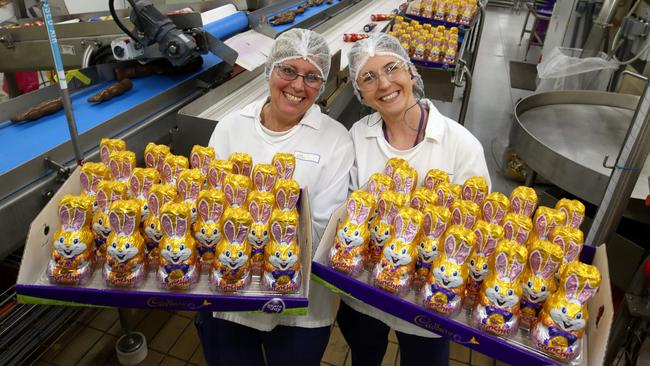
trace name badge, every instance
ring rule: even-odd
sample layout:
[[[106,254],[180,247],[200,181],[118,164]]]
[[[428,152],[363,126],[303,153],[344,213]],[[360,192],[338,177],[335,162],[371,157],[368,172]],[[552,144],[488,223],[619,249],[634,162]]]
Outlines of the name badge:
[[[317,154],[298,151],[294,151],[294,155],[296,159],[304,161],[311,162],[318,164],[320,160],[320,155]]]

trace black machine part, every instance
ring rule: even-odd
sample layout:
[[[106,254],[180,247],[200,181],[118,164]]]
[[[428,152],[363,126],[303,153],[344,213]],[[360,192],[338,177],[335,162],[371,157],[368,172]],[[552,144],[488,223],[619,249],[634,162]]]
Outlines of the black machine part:
[[[114,10],[114,0],[109,0],[109,9],[117,25],[131,38],[145,48],[144,55],[145,59],[165,58],[171,62],[173,66],[181,66],[186,64],[192,59],[209,51],[217,55],[230,65],[234,65],[237,58],[237,53],[222,42],[201,28],[181,29],[168,17],[159,11],[150,0],[127,0],[132,8],[130,20],[135,26],[134,30],[130,31],[121,23]]]

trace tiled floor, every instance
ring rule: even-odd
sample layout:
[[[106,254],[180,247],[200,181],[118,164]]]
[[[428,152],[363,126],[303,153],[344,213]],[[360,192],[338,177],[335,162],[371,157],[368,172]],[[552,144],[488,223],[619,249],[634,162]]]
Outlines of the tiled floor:
[[[523,60],[525,48],[517,45],[524,14],[515,15],[508,9],[488,8],[483,37],[473,78],[473,89],[465,125],[483,144],[495,191],[508,192],[518,184],[503,177],[499,172],[501,154],[506,146],[514,105],[519,98],[529,95],[528,91],[511,89],[509,85],[508,60]],[[116,309],[85,309],[73,325],[54,342],[43,350],[40,358],[32,365],[55,366],[85,365],[96,366],[105,366],[119,365],[114,351],[115,343],[122,333]],[[144,333],[148,341],[149,355],[141,365],[206,365],[192,320],[193,312],[136,311],[132,312],[136,330]],[[332,366],[352,365],[349,349],[336,324],[332,330],[330,341],[321,365]],[[495,366],[503,364],[457,344],[452,344],[450,355],[450,366]],[[387,352],[381,365],[399,365],[399,352],[395,335],[391,332]],[[451,103],[435,103],[443,113],[455,119],[458,114],[460,98]],[[539,51],[533,48],[527,60],[536,60],[539,56]]]

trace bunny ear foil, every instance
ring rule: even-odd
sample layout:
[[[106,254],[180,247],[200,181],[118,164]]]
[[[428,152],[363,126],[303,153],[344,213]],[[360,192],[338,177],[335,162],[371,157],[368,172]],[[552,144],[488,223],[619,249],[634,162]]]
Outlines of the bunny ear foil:
[[[240,224],[237,231],[237,242],[241,244],[245,242],[248,232],[248,226],[247,226]]]
[[[585,285],[578,295],[578,301],[583,305],[597,292],[597,288],[591,286],[589,282],[590,281],[586,281]]]
[[[394,222],[395,236],[401,236],[403,232],[404,221],[403,217],[398,215],[397,217],[396,215]]]
[[[291,225],[287,225],[283,239],[283,242],[287,244],[289,244],[294,241],[293,240],[296,233],[296,229],[295,227]]]
[[[514,227],[512,223],[510,222],[508,222],[503,226],[504,230],[504,238],[508,240],[514,240]]]
[[[571,274],[566,280],[564,286],[566,299],[569,300],[574,299],[576,295],[578,287],[578,278],[575,274]]]
[[[494,209],[492,203],[492,202],[487,201],[483,206],[483,207],[482,211],[484,220],[489,223],[493,223],[494,216]]]
[[[425,188],[430,189],[430,190],[434,188],[434,185],[435,183],[432,177],[428,176],[424,178],[424,184]]]
[[[545,216],[544,215],[540,215],[536,221],[535,219],[535,227],[538,235],[542,236],[540,237],[545,237],[548,229],[549,229],[549,224]]]
[[[109,167],[113,176],[115,179],[119,179],[121,176],[121,174],[118,163],[114,160],[111,160],[109,163]]]
[[[365,222],[369,218],[370,212],[370,207],[362,204],[360,206],[358,215],[356,217],[356,222],[357,224],[361,224]]]
[[[201,185],[198,183],[193,182],[192,184],[191,182],[190,194],[189,194],[191,199],[194,200],[196,200],[201,189]]]
[[[276,200],[277,204],[280,209],[284,209],[287,207],[286,196],[284,189],[279,189],[276,193]]]
[[[349,218],[351,219],[355,217],[356,217],[356,210],[357,204],[355,200],[351,199],[347,201],[347,213]]]
[[[69,207],[62,205],[59,209],[59,220],[60,218],[61,226],[66,230],[70,228],[71,222],[70,212],[68,208]]]
[[[155,168],[156,166],[156,160],[153,154],[151,153],[146,153],[144,157],[146,167],[151,168]]]
[[[170,165],[171,164],[164,164],[163,169],[163,175],[167,184],[173,183],[172,168]]]
[[[428,237],[434,236],[433,235],[433,218],[431,213],[427,212],[423,217],[423,224],[422,222],[423,233]]]
[[[223,229],[224,233],[224,234],[227,239],[230,243],[234,242],[235,238],[235,227],[233,222],[229,220],[224,223]]]
[[[511,202],[511,212],[515,213],[520,214],[522,213],[521,200],[519,197],[514,197]]]
[[[261,191],[265,188],[264,183],[264,177],[262,173],[263,172],[257,171],[254,175],[253,180],[254,186],[256,190]]]
[[[136,197],[140,195],[140,183],[138,179],[135,175],[132,175],[129,179],[129,185],[131,189],[131,191],[134,197]]]
[[[97,198],[96,198],[98,206],[100,207],[101,211],[106,211],[107,207],[107,197],[106,193],[102,190],[99,190],[97,194]]]
[[[223,204],[215,202],[212,205],[212,211],[210,217],[215,222],[219,220],[222,215],[223,211]]]
[[[218,183],[218,177],[217,170],[214,168],[210,168],[209,170],[208,168],[207,176],[209,185],[213,188],[219,188]]]
[[[100,152],[101,158],[103,163],[106,164],[110,161],[109,160],[110,151],[107,146],[103,146],[100,148]]]
[[[466,243],[462,241],[458,250],[454,257],[456,264],[461,264],[465,262],[471,251],[471,247]]]
[[[90,192],[90,183],[88,175],[86,172],[81,172],[79,177],[81,186],[84,192]]]
[[[294,192],[290,192],[289,195],[289,201],[288,206],[289,204],[289,209],[293,209],[296,208],[297,202],[299,197],[299,193]]]
[[[109,212],[109,222],[111,227],[114,232],[121,232],[121,228],[120,221],[118,214],[114,212]]]
[[[497,272],[499,278],[507,278],[507,274],[508,262],[507,257],[505,253],[499,253],[495,259],[495,268]]]
[[[135,220],[136,222],[135,216],[129,215],[125,215],[125,220],[124,224],[123,233],[128,236],[133,234],[135,230]]]
[[[168,214],[163,214],[161,217],[161,225],[165,233],[168,237],[172,237],[175,235],[171,218]]]
[[[146,196],[149,192],[154,183],[153,180],[145,178],[142,189],[141,194],[142,197]]]
[[[448,258],[452,258],[456,247],[456,239],[453,235],[449,235],[445,238],[444,245],[444,250],[445,254]]]
[[[194,168],[200,168],[201,166],[201,160],[199,155],[196,152],[191,154],[190,159],[191,167]]]
[[[399,209],[399,208],[393,205],[391,205],[388,210],[388,213],[387,213],[385,222],[389,224],[392,224],[394,220],[398,213]]]
[[[242,206],[245,204],[246,199],[248,191],[248,190],[242,187],[239,187],[237,190],[237,205]]]
[[[231,184],[226,184],[225,186],[224,184],[223,190],[224,194],[229,205],[233,205],[234,204],[235,196],[234,189]]]
[[[262,204],[262,211],[260,219],[262,219],[260,221],[264,223],[268,223],[270,219],[272,212],[272,206],[268,204]]]
[[[458,225],[462,225],[463,223],[462,215],[460,210],[459,208],[455,208],[452,212],[451,219],[452,217],[452,223]]]
[[[510,269],[509,276],[510,281],[514,282],[520,274],[523,269],[523,264],[514,259],[512,265]]]
[[[253,222],[260,222],[260,217],[259,206],[257,202],[255,201],[251,201],[248,206],[248,210],[251,215],[253,219]]]
[[[185,236],[187,229],[187,219],[182,217],[176,217],[176,234],[178,238]]]
[[[275,175],[271,175],[269,176],[268,176],[264,184],[265,191],[270,192],[271,192],[275,184],[277,178]]]
[[[197,207],[198,213],[200,218],[205,222],[206,222],[210,220],[209,209],[209,203],[205,200],[203,199],[198,202]]]
[[[286,166],[285,173],[285,179],[291,179],[293,175],[295,167],[295,166],[291,164],[287,164]]]
[[[76,208],[78,209],[75,209],[71,227],[72,227],[73,230],[79,230],[82,228],[86,221],[86,212],[83,210]]]
[[[148,200],[148,204],[149,208],[153,214],[153,215],[157,216],[159,213],[158,197],[154,194],[150,194]]]
[[[123,178],[127,178],[130,177],[132,169],[132,168],[131,164],[127,161],[123,161],[122,164],[122,176]]]
[[[486,239],[484,248],[483,249],[483,254],[487,257],[491,257],[497,245],[499,239],[488,236]]]
[[[580,246],[577,244],[570,241],[568,247],[566,251],[565,258],[567,263],[577,260],[580,250]]]
[[[412,242],[415,238],[417,234],[419,228],[418,227],[412,220],[409,220],[407,224],[406,229],[404,234],[404,238],[405,238],[407,242]]]
[[[477,228],[477,229],[474,230],[475,238],[476,238],[475,245],[475,252],[479,254],[484,254],[485,244],[483,239],[483,235],[482,231]]]
[[[528,201],[525,202],[524,214],[528,216],[531,216],[534,211],[535,211],[536,205],[535,203]]]
[[[274,240],[279,243],[282,241],[282,228],[280,223],[276,221],[271,224],[271,233],[273,237]]]
[[[469,186],[465,186],[462,191],[462,198],[465,200],[472,200],[472,190]]]
[[[542,268],[541,274],[542,278],[547,279],[554,275],[557,270],[559,266],[559,262],[556,262],[552,260],[553,259],[549,257],[546,262],[543,269]]]

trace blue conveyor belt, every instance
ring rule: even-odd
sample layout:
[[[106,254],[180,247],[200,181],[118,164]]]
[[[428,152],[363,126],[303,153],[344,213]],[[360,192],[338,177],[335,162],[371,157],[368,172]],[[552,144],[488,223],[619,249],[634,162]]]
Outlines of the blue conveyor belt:
[[[87,98],[115,82],[111,81],[102,83],[77,91],[71,95],[73,110],[77,124],[77,128],[80,135],[94,128],[141,103],[162,93],[216,65],[222,61],[212,53],[203,56],[204,61],[202,67],[195,72],[175,75],[152,75],[133,79],[133,88],[124,94],[109,101],[98,104],[87,103]],[[35,121],[13,124],[9,121],[0,122],[0,174],[16,168],[70,140],[65,114],[63,110],[54,114],[43,117]],[[207,31],[217,38],[224,39],[245,30],[248,26],[247,16],[241,11],[232,15],[204,26]],[[169,105],[159,105],[150,111],[153,115]],[[133,121],[134,124],[140,121]]]
[[[302,14],[298,15],[292,23],[282,25],[270,26],[279,33],[283,32],[292,27],[297,23],[301,22],[310,17],[323,11],[339,2],[341,0],[334,0],[332,4],[328,4],[324,3],[318,6],[314,6],[310,7]],[[297,8],[295,5],[272,14],[268,14],[269,18],[285,11]]]

